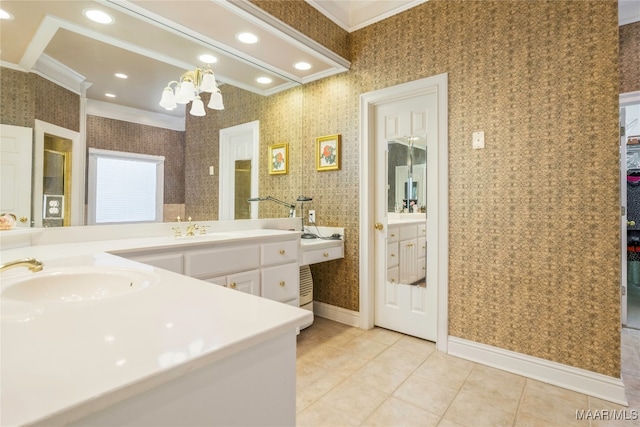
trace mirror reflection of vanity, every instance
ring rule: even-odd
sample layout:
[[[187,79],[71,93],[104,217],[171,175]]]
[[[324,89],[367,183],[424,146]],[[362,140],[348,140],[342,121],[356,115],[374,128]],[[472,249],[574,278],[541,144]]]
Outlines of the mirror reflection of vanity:
[[[389,179],[388,206],[388,211],[398,213],[413,213],[426,212],[426,142],[425,137],[413,136],[401,138],[388,142],[388,175]]]
[[[179,15],[171,13],[171,8],[182,8],[177,2],[154,2],[123,5],[118,2],[38,2],[27,5],[20,1],[5,1],[2,6],[14,14],[15,21],[2,26],[2,58],[5,64],[16,64],[15,68],[3,68],[2,84],[16,88],[29,87],[41,92],[34,94],[2,90],[9,98],[3,97],[3,124],[34,128],[34,115],[22,112],[35,111],[35,120],[61,127],[79,134],[83,150],[94,148],[165,157],[164,196],[164,220],[174,220],[178,215],[201,220],[217,220],[221,210],[219,192],[221,163],[219,148],[221,130],[252,122],[259,122],[258,160],[249,165],[244,157],[234,160],[234,179],[260,189],[256,195],[244,185],[233,200],[240,204],[236,218],[256,215],[261,218],[286,217],[289,213],[276,204],[264,203],[249,205],[246,195],[269,196],[293,202],[303,193],[302,112],[303,92],[301,82],[348,70],[349,63],[329,51],[300,56],[314,65],[310,71],[288,70],[269,61],[286,60],[287,67],[293,67],[286,55],[257,58],[243,57],[240,50],[225,51],[208,32],[216,30],[208,27],[182,32],[175,30],[205,12],[196,10],[181,10]],[[30,193],[30,213],[18,215],[24,218],[23,226],[83,225],[87,200],[84,172],[75,172],[48,171],[47,177],[62,176],[67,183],[67,194],[51,194],[52,189],[44,183],[44,175],[32,180],[10,179],[25,184],[25,189],[13,191],[12,195]],[[184,113],[159,111],[158,103],[163,87],[193,66],[200,66],[195,57],[204,50],[210,50],[221,58],[213,67],[226,109],[219,111],[206,109],[206,118],[189,115],[190,105],[179,107]],[[91,67],[113,69],[114,65],[137,61],[142,51],[142,65],[128,80],[137,79],[135,94],[140,102],[151,96],[153,108],[129,110],[118,104],[125,94],[115,100],[104,99],[105,88],[89,80],[68,82],[53,77],[44,66],[74,60],[80,75]],[[51,29],[39,43],[40,50],[31,50],[32,62],[27,63],[23,52],[15,52],[20,44],[6,45],[12,38],[8,31],[21,25],[24,32],[35,31],[41,24]],[[271,177],[266,169],[268,145],[289,143],[289,173],[285,176]],[[206,2],[200,8],[226,8],[210,16],[241,16],[258,23],[261,10],[252,4],[241,5],[224,2]],[[86,23],[81,11],[88,6],[98,6],[117,17],[111,28]],[[64,203],[64,209],[53,207],[46,219],[43,203],[45,196],[60,196],[52,204]],[[85,155],[65,157],[81,171],[85,171]],[[150,20],[144,8],[156,8],[151,12],[187,22],[175,22],[170,19]],[[91,42],[90,49],[65,49],[69,41]],[[305,40],[303,36],[283,52],[303,52]],[[266,86],[255,88],[256,76],[269,76],[273,81]],[[256,179],[249,179],[254,163],[260,169]],[[25,28],[22,18],[31,15],[35,21]],[[85,58],[87,54],[95,60],[80,64],[78,58]],[[66,137],[53,132],[45,132],[45,137]],[[44,166],[35,163],[34,167],[41,176]],[[209,95],[203,92],[202,99],[206,106]],[[171,37],[171,43],[163,43],[164,37]],[[127,25],[123,32],[118,30],[118,25]],[[226,47],[238,41],[227,40]],[[265,55],[262,50],[251,55]],[[239,63],[250,66],[242,69]],[[274,30],[261,28],[268,33]]]

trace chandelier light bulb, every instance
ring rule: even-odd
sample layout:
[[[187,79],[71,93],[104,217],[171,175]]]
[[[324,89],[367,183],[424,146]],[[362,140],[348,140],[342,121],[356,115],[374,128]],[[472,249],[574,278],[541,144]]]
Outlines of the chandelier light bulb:
[[[159,103],[159,105],[166,109],[171,110],[176,108],[177,106],[175,99],[175,96],[173,91],[168,85],[164,90],[161,99]]]
[[[196,96],[192,103],[192,108],[191,106],[190,114],[196,116],[205,116],[206,113],[205,113],[203,101],[201,100],[200,96]]]
[[[224,110],[222,95],[219,89],[215,90],[217,91],[211,94],[211,97],[209,102],[207,106],[211,109],[218,110]]]

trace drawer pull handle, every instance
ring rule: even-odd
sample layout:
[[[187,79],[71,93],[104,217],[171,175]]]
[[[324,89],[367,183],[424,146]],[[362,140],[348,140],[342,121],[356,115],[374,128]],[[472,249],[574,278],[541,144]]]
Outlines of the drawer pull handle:
[[[391,257],[395,257],[395,254],[391,253],[393,254],[390,254]]]
[[[328,257],[330,255],[326,252],[324,252],[323,255],[324,257]]]
[[[285,281],[280,281],[279,285],[282,287],[286,286],[285,285]]]
[[[407,244],[407,247],[412,247],[415,245],[411,244]]]
[[[279,253],[281,254],[279,255],[284,255],[285,254],[285,250],[284,249],[280,249]]]
[[[393,277],[391,280],[391,283],[395,283],[395,279]]]
[[[391,237],[395,237],[395,233],[391,233]]]
[[[237,283],[233,282],[229,284],[229,287],[233,289],[236,289],[236,284]]]

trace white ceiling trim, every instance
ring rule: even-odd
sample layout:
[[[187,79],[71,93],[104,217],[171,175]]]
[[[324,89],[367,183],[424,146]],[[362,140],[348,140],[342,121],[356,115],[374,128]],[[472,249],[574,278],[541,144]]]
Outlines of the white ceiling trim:
[[[640,21],[640,1],[636,0],[619,0],[618,6],[619,14],[619,25],[621,26]]]
[[[315,8],[343,29],[349,32],[353,32],[360,29],[407,10],[428,1],[429,0],[400,0],[390,1],[368,0],[346,1],[304,0],[309,4]]]
[[[35,63],[31,71],[64,88],[82,96],[86,96],[86,90],[90,87],[92,83],[86,81],[86,77],[56,60],[45,54],[42,54]]]
[[[86,114],[101,117],[156,127],[161,128],[178,131],[185,131],[185,117],[176,117],[159,113],[129,107],[90,99],[87,99],[86,110]]]

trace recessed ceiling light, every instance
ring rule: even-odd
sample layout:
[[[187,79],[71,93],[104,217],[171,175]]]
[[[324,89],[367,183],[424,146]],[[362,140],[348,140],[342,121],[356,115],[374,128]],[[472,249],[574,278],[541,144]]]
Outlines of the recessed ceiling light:
[[[83,12],[86,17],[95,22],[103,24],[110,24],[114,21],[112,17],[106,13],[100,10],[94,9],[87,9],[83,11]]]
[[[251,33],[245,32],[242,33],[237,33],[236,37],[240,42],[248,44],[253,44],[259,41],[259,37]]]
[[[295,64],[294,63],[294,67],[299,70],[307,70],[311,69],[311,64],[310,64],[306,62],[299,62]]]
[[[115,98],[116,96],[115,94],[109,93],[105,93],[105,96],[111,98]]]
[[[214,63],[218,61],[217,58],[212,55],[208,54],[203,54],[198,57],[200,61],[201,61],[208,64]]]
[[[0,9],[0,19],[5,20],[13,20],[14,18],[12,14],[2,9]]]
[[[272,79],[267,77],[260,77],[256,79],[257,82],[261,84],[268,84],[272,82]]]
[[[115,73],[115,76],[121,79],[126,79],[129,77],[126,74],[122,73]]]

